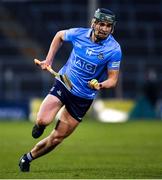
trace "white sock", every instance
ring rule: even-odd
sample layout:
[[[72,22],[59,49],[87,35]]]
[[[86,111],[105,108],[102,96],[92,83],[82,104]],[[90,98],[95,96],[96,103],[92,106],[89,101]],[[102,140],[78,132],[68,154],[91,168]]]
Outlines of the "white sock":
[[[34,159],[33,158],[31,152],[29,152],[28,154],[27,152],[27,157],[30,162]]]

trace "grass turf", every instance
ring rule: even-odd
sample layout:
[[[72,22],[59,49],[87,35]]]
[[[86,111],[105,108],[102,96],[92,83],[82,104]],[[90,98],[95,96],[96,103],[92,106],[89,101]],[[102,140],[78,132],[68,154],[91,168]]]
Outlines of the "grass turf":
[[[18,161],[21,155],[31,149],[38,140],[31,139],[31,131],[33,124],[29,122],[0,122],[0,137],[1,141],[0,150],[0,179],[112,179],[117,178],[119,179],[124,178],[130,179],[134,178],[143,179],[153,179],[162,178],[162,121],[133,121],[121,124],[107,124],[85,119],[84,120],[71,136],[67,139],[53,152],[36,160],[31,163],[31,169],[30,173],[23,173],[18,170]],[[51,124],[46,130],[44,137],[53,129]]]

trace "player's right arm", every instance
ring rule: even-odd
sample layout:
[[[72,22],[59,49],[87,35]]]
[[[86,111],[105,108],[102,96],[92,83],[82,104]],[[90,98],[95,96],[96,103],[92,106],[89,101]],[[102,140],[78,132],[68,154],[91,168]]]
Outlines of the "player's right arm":
[[[52,41],[47,55],[45,60],[43,61],[41,61],[40,65],[42,69],[46,69],[47,66],[51,66],[53,62],[53,60],[57,52],[61,46],[64,40],[64,38],[65,30],[60,30],[62,31],[58,31],[54,37]]]

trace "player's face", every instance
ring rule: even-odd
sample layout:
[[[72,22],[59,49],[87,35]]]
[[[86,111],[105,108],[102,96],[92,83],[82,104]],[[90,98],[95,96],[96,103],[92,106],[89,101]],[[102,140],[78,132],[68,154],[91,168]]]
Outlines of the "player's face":
[[[99,40],[103,40],[106,39],[111,32],[112,30],[112,24],[111,24],[107,22],[96,22],[94,26],[94,33],[95,37]]]

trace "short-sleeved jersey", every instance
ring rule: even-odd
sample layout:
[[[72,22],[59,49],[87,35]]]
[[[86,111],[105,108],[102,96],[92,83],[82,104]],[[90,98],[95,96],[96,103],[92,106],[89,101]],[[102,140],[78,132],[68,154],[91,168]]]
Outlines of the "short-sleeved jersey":
[[[77,96],[88,99],[94,99],[97,93],[97,90],[91,89],[88,85],[88,81],[93,80],[91,79],[96,79],[100,82],[101,82],[106,79],[108,75],[107,71],[111,69],[116,70],[118,70],[120,66],[121,56],[121,49],[119,44],[114,38],[111,34],[104,40],[98,43],[95,43],[91,41],[90,37],[92,30],[93,29],[87,28],[71,28],[73,29],[66,30],[65,33],[64,37],[64,41],[69,41],[73,44],[73,48],[71,53],[68,59],[66,64],[60,69],[59,73],[62,74],[66,74],[71,81],[72,82],[72,86],[71,93]]]

